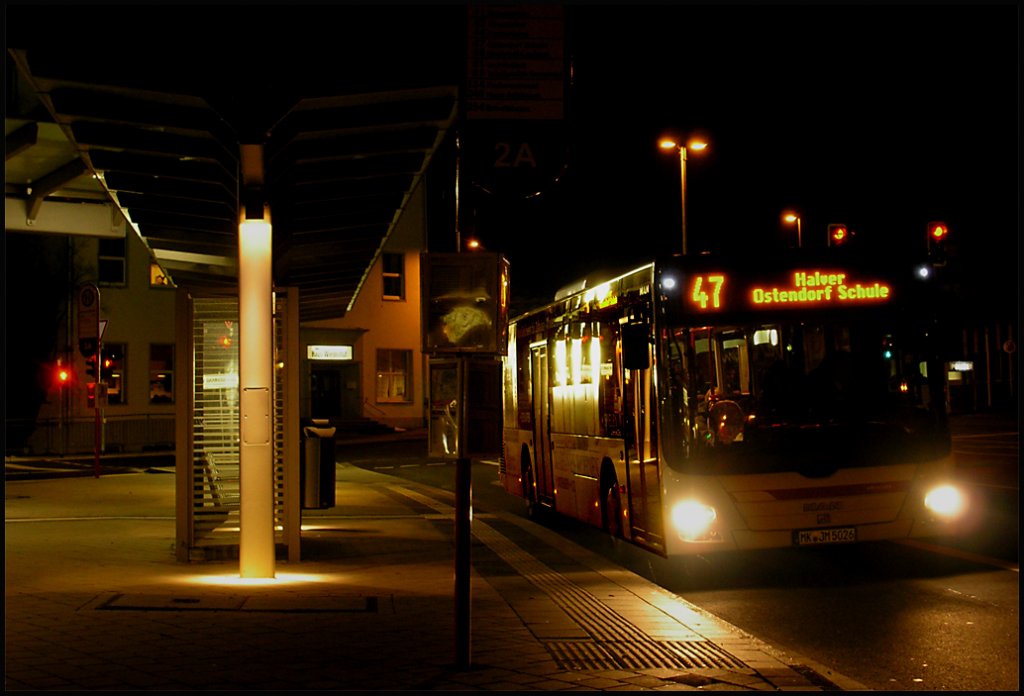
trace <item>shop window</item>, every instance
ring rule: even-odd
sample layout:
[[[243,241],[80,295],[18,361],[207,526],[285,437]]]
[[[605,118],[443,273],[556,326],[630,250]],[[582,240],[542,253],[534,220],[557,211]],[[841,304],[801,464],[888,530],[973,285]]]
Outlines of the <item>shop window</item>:
[[[150,344],[149,368],[150,404],[173,403],[174,368],[174,346],[170,344]]]
[[[106,285],[122,286],[126,284],[126,238],[102,238],[98,240],[97,276],[99,284]]]
[[[102,367],[101,371],[102,379],[107,388],[107,405],[123,405],[127,403],[126,381],[126,344],[118,343],[103,343],[102,348]]]
[[[382,258],[383,290],[383,300],[401,300],[405,298],[404,291],[404,283],[405,275],[404,271],[405,259],[404,253],[383,253]]]
[[[377,403],[409,403],[412,399],[410,386],[412,382],[412,351],[393,349],[377,349],[377,376],[376,397]]]

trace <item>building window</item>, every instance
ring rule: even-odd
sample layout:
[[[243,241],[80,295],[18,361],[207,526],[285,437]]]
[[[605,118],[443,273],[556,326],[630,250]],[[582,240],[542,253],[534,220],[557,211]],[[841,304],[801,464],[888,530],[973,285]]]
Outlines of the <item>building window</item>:
[[[104,343],[101,348],[102,354],[102,366],[101,370],[102,382],[106,384],[107,390],[107,405],[123,405],[127,403],[126,380],[126,344],[118,343]]]
[[[173,403],[173,391],[174,377],[173,368],[174,346],[170,344],[150,344],[149,368],[150,404]]]
[[[170,280],[165,270],[157,263],[151,261],[150,266],[150,288],[168,287],[172,287]]]
[[[382,257],[383,289],[383,300],[401,300],[405,298],[404,291],[404,275],[405,255],[400,253],[384,253]]]
[[[101,238],[98,242],[98,259],[97,264],[99,285],[117,285],[122,286],[126,284],[126,238]]]
[[[377,349],[377,380],[376,397],[378,403],[409,403],[412,399],[410,387],[412,380],[411,368],[412,364],[412,351],[408,350],[388,349]]]

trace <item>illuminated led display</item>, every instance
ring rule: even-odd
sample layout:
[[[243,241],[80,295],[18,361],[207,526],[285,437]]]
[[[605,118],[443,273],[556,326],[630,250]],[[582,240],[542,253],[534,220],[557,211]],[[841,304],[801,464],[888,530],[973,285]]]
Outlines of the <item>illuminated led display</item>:
[[[894,291],[890,283],[873,279],[861,279],[847,271],[812,269],[793,272],[781,280],[767,280],[755,282],[739,282],[736,277],[725,273],[699,274],[690,277],[683,299],[691,310],[704,312],[737,309],[740,303],[756,309],[817,306],[841,304],[886,303],[892,301]]]
[[[721,274],[714,275],[698,275],[694,278],[690,298],[694,305],[702,309],[718,309],[722,307],[721,298],[723,287],[725,283],[725,276]]]
[[[858,303],[888,301],[892,293],[890,285],[876,281],[858,282],[851,280],[848,273],[815,270],[794,272],[789,285],[756,287],[751,290],[750,300],[756,306],[788,303],[802,305],[815,305],[842,302]]]

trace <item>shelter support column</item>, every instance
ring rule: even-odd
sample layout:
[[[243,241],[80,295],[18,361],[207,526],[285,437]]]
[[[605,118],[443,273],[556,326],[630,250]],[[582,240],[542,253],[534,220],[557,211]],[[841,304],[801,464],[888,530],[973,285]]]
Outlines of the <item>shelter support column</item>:
[[[273,391],[272,229],[269,209],[260,201],[245,200],[239,228],[239,294],[240,486],[240,575],[244,578],[273,578],[275,574],[274,514]],[[250,192],[262,186],[262,146],[242,146],[243,179]]]

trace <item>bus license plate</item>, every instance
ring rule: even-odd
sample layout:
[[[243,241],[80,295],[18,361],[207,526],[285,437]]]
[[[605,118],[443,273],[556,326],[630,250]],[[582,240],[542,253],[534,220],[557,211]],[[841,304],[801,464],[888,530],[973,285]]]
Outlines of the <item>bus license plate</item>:
[[[856,542],[856,529],[852,527],[846,528],[834,528],[810,530],[796,530],[794,537],[794,542],[798,545],[806,545],[840,543]]]

